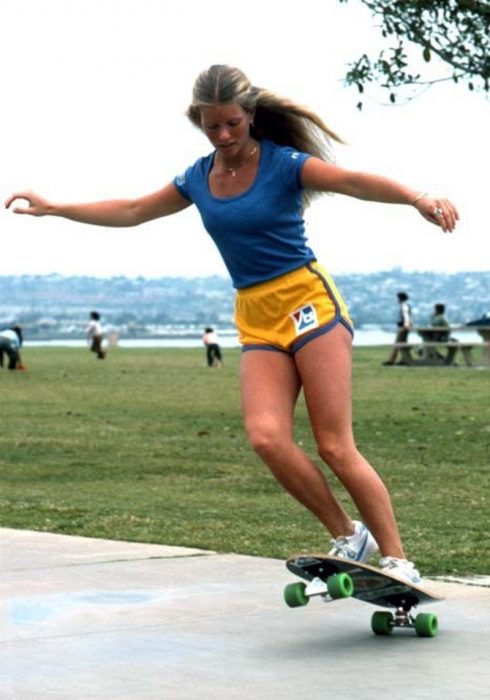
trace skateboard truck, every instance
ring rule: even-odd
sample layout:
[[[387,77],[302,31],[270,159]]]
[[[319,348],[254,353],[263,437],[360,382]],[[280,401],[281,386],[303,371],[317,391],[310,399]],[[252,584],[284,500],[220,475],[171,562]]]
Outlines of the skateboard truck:
[[[306,586],[304,590],[304,594],[308,599],[315,596],[320,596],[325,603],[342,598],[350,597],[354,589],[352,580],[350,576],[345,574],[331,576],[325,581],[318,577],[314,577]]]
[[[319,595],[324,596],[328,595],[328,588],[327,583],[318,577],[315,577],[312,581],[308,583],[304,591],[305,594],[308,598]]]

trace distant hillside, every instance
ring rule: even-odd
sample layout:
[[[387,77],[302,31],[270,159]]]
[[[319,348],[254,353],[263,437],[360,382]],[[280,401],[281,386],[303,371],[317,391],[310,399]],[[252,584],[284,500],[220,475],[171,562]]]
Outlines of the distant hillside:
[[[211,324],[223,329],[232,326],[234,291],[229,280],[217,276],[202,278],[164,278],[156,279],[115,277],[107,279],[86,276],[68,277],[53,274],[46,276],[0,276],[0,325],[17,322],[25,328],[30,338],[61,337],[81,337],[90,310],[97,309],[102,315],[104,323],[131,338],[192,329],[200,330],[204,325]],[[446,303],[449,320],[456,325],[490,312],[490,272],[463,272],[451,274],[424,272],[406,272],[398,269],[368,274],[345,274],[335,276],[335,280],[345,299],[358,328],[369,326],[392,328],[396,317],[396,292],[403,290],[409,293],[416,323],[427,323],[434,303]]]
[[[481,316],[490,310],[490,272],[461,272],[450,274],[430,272],[405,272],[399,268],[390,271],[378,272],[365,275],[342,275],[335,278],[347,302],[358,327],[374,324],[381,327],[392,326],[396,312],[396,292],[405,290],[409,295],[415,322],[421,325],[428,322],[435,303],[446,303],[447,315],[452,324],[460,324]]]

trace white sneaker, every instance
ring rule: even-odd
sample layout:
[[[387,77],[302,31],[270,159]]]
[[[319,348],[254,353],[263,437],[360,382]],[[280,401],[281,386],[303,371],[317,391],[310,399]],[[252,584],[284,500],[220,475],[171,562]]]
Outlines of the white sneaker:
[[[420,585],[422,584],[422,579],[419,572],[415,567],[413,563],[406,560],[393,557],[385,557],[380,559],[379,564],[381,569],[389,574],[393,574],[399,578],[408,582],[408,583]]]
[[[366,526],[362,523],[354,520],[355,532],[352,536],[342,536],[332,540],[333,548],[330,550],[329,555],[349,559],[354,561],[365,562],[369,560],[378,549],[378,546],[374,538]]]

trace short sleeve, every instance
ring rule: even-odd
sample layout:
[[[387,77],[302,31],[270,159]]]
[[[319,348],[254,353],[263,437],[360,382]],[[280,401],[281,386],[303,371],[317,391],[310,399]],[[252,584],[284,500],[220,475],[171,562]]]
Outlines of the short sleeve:
[[[190,192],[189,184],[192,172],[192,166],[191,166],[181,174],[177,175],[174,179],[174,184],[179,193],[188,200],[192,201],[191,197]]]
[[[298,151],[290,147],[282,147],[277,154],[277,165],[280,176],[288,188],[293,189],[302,188],[301,181],[301,173],[303,165],[310,156],[310,154]]]

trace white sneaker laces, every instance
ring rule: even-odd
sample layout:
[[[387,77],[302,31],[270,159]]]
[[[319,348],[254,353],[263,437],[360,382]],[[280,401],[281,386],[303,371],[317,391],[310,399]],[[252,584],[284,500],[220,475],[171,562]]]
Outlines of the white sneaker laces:
[[[342,556],[351,559],[355,559],[357,554],[357,550],[349,543],[349,539],[345,537],[339,537],[330,541],[333,546],[331,553],[334,556]]]
[[[380,560],[379,564],[383,570],[390,571],[405,577],[409,578],[414,582],[420,581],[420,575],[413,562],[395,557],[385,557]]]
[[[408,569],[414,569],[414,563],[409,561],[400,559],[393,557],[385,557],[380,560],[381,567],[388,569],[393,569],[402,567]]]

